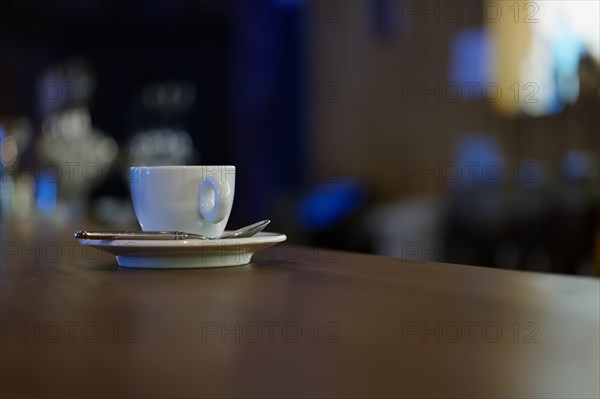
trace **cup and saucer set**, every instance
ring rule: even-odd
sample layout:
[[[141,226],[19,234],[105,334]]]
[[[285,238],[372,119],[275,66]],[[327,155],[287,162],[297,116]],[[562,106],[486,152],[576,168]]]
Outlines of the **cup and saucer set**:
[[[232,209],[235,187],[235,166],[201,166],[179,166],[131,167],[130,172],[130,186],[134,210],[142,231],[77,231],[74,236],[80,239],[80,244],[94,247],[114,255],[119,266],[131,268],[199,268],[247,265],[255,252],[286,240],[286,235],[262,231],[270,221],[264,220],[234,231],[225,230]]]

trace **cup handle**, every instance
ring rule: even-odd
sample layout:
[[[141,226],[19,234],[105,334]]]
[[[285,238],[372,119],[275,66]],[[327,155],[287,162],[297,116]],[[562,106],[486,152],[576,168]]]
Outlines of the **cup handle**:
[[[229,185],[226,181],[219,181],[212,176],[207,176],[200,184],[199,210],[202,216],[208,221],[212,223],[219,223],[227,217],[228,200],[231,189]]]

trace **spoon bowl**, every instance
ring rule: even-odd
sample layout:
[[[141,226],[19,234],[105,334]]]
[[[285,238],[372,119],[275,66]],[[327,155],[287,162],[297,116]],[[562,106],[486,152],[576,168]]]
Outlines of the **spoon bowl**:
[[[231,232],[227,232],[217,237],[210,239],[219,239],[238,238],[242,238],[249,237],[253,236],[264,229],[271,221],[267,219],[241,228]]]

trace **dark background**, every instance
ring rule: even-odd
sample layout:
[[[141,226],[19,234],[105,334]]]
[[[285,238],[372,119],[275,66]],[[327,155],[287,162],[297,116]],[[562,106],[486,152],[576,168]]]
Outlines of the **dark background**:
[[[508,112],[480,95],[451,101],[443,90],[451,82],[502,69],[500,64],[515,55],[531,38],[524,33],[510,46],[491,47],[478,39],[505,23],[509,30],[531,29],[504,9],[504,19],[493,25],[485,18],[483,2],[455,3],[464,14],[473,8],[473,17],[454,20],[444,13],[443,2],[266,0],[260,1],[5,1],[0,2],[0,123],[3,149],[2,224],[79,225],[93,223],[110,227],[135,227],[124,170],[137,162],[133,143],[154,143],[156,152],[168,147],[168,138],[176,131],[191,150],[187,156],[160,158],[148,154],[145,163],[232,164],[237,166],[236,201],[229,225],[234,227],[265,218],[273,219],[271,230],[285,232],[292,242],[414,259],[574,274],[597,274],[600,261],[598,215],[600,134],[599,65],[594,55],[581,50],[578,56],[579,93],[573,101],[556,101],[551,110],[534,114],[517,105]],[[85,151],[117,145],[118,154],[100,156],[103,176],[91,184],[63,179],[54,189],[40,176],[49,164],[92,161]],[[78,151],[65,145],[68,136],[46,132],[50,120],[60,120],[74,110],[80,115],[89,115],[92,127],[76,135],[82,144]],[[465,178],[469,162],[479,168],[472,179],[454,180],[457,169]],[[498,53],[491,65],[475,67],[487,51]],[[501,170],[501,180],[481,172],[486,164]],[[159,107],[150,105],[144,98],[157,102],[165,91],[173,96]],[[517,81],[522,91],[529,82],[544,90],[545,81]],[[20,177],[35,169],[39,171],[29,185]],[[60,94],[48,94],[52,84],[61,89]],[[430,10],[421,14],[414,9],[423,6]],[[505,97],[514,93],[504,85]],[[182,93],[194,93],[187,101]]]

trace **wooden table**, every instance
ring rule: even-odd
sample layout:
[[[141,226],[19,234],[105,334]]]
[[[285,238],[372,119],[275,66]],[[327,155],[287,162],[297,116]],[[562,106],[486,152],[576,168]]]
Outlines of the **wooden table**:
[[[85,250],[67,235],[61,237],[6,234],[2,235],[0,387],[1,397],[100,397],[104,398],[147,397],[189,398],[194,397],[317,397],[598,398],[600,394],[600,280],[435,263],[424,263],[281,244],[261,252],[250,266],[197,270],[132,270],[117,267],[112,257]]]

